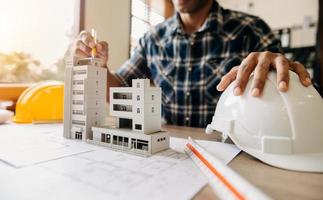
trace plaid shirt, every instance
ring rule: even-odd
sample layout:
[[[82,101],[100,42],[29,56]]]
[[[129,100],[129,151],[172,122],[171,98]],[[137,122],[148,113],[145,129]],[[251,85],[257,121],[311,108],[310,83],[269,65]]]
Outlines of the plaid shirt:
[[[240,64],[243,58],[247,56],[250,52],[263,51],[280,52],[280,41],[276,39],[267,24],[259,18],[242,13],[221,8],[215,0],[209,15],[204,23],[197,32],[187,35],[184,30],[178,13],[164,22],[154,27],[139,40],[139,44],[132,53],[131,58],[115,73],[125,85],[131,85],[131,80],[135,78],[148,78],[152,80],[155,85],[162,87],[162,114],[164,121],[168,124],[182,125],[196,127],[205,127],[212,119],[218,99],[221,93],[216,90],[216,86],[220,81],[222,76],[229,72],[231,68]]]

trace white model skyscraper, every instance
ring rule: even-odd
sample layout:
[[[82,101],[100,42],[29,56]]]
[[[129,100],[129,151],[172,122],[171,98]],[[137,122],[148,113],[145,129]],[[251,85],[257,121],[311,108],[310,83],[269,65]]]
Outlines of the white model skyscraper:
[[[67,62],[65,74],[64,103],[64,137],[68,138],[84,140],[88,139],[92,139],[92,135],[91,126],[100,126],[104,125],[106,116],[106,93],[107,73],[107,69],[101,67],[101,59],[89,58],[87,59],[79,60],[76,64],[71,61]]]

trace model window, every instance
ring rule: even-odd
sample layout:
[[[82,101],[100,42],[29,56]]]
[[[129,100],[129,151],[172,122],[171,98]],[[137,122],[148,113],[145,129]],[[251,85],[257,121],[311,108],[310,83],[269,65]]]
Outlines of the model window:
[[[86,70],[76,70],[78,71],[73,71],[73,75],[86,74]]]
[[[140,130],[142,130],[142,125],[140,124],[135,124],[135,129]]]
[[[141,100],[140,99],[140,96],[138,94],[137,96],[137,101]]]
[[[148,141],[144,140],[139,140],[138,138],[137,143],[137,149],[148,151]]]
[[[73,85],[83,85],[83,80],[74,80],[73,83]]]
[[[111,138],[110,134],[106,134],[106,143],[110,143],[111,142]]]
[[[79,115],[83,115],[85,113],[83,111],[79,110],[72,110],[72,114]]]
[[[154,108],[153,106],[151,110],[152,112],[153,114],[154,112]]]
[[[152,96],[152,100],[154,100],[155,96],[153,94]]]
[[[77,125],[85,125],[85,121],[77,120],[72,120],[72,124]]]
[[[128,137],[124,137],[124,139],[123,146],[128,147],[129,139]]]
[[[75,95],[75,94],[79,95],[83,94],[83,91],[81,90],[73,90],[73,94]]]
[[[140,83],[138,81],[137,86],[137,88],[140,88]]]
[[[113,136],[113,144],[117,145],[117,136]]]
[[[131,148],[133,149],[137,149],[137,140],[135,139],[131,139]]]
[[[77,139],[82,140],[82,132],[75,132],[75,139]]]
[[[137,113],[140,113],[140,108],[137,108]]]
[[[101,142],[106,142],[106,134],[102,133],[101,136]]]
[[[122,136],[118,136],[118,145],[122,146],[123,144],[123,137]]]
[[[83,105],[83,101],[81,100],[73,100],[72,103],[74,105]]]

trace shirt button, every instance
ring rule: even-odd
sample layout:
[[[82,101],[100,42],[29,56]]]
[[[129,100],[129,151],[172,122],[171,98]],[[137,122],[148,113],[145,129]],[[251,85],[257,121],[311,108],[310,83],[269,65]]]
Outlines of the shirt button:
[[[190,92],[186,92],[186,96],[190,96]]]
[[[191,119],[188,117],[185,118],[187,122],[188,121]]]
[[[192,69],[190,66],[188,69],[189,72],[193,70]]]

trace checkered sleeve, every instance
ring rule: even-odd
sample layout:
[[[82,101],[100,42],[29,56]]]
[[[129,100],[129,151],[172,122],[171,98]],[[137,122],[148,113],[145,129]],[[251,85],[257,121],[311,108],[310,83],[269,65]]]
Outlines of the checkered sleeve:
[[[131,86],[132,79],[141,78],[150,78],[150,71],[147,65],[145,46],[148,41],[148,34],[147,34],[141,38],[140,39],[138,44],[134,49],[131,54],[130,59],[129,59],[116,71],[115,75],[122,81],[125,86]]]
[[[257,17],[254,21],[252,25],[253,29],[253,34],[251,39],[250,40],[250,47],[249,52],[258,52],[269,51],[275,53],[277,53],[282,52],[281,47],[281,43],[279,39],[275,36],[268,25],[261,19]]]

